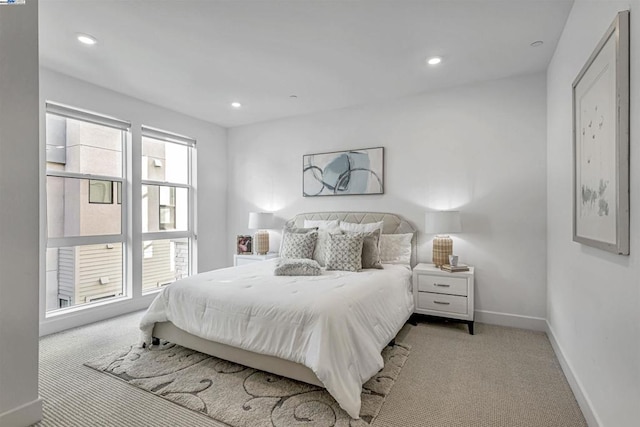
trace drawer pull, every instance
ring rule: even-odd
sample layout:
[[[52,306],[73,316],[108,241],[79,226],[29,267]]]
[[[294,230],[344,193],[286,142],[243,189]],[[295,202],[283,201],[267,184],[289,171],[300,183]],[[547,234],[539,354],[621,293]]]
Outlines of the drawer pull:
[[[450,285],[449,284],[435,283],[434,282],[434,286],[439,287],[450,287]]]
[[[446,305],[450,305],[450,302],[445,302],[434,300],[434,303],[437,304]]]

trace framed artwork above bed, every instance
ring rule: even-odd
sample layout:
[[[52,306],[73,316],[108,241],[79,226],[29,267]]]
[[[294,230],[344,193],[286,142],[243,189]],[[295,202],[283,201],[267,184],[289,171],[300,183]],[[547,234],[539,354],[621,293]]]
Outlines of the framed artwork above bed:
[[[629,11],[619,13],[576,78],[573,84],[574,187],[573,202],[573,241],[618,254],[629,255],[629,55]]]
[[[384,147],[371,148],[303,155],[303,197],[326,196],[384,194],[384,169]]]

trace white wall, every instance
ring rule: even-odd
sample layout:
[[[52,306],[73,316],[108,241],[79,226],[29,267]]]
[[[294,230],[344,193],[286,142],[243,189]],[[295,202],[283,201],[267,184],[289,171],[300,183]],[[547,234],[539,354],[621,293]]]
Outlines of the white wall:
[[[636,119],[640,106],[640,58],[637,54],[640,43],[640,1],[577,1],[574,5],[547,73],[548,181],[547,199],[548,317],[551,338],[557,345],[560,359],[565,363],[565,372],[574,384],[574,391],[590,424],[611,427],[637,426],[640,421],[640,230],[637,219],[640,200],[639,174],[640,162],[640,122]],[[630,163],[631,227],[630,256],[620,256],[572,242],[572,83],[618,12],[631,8],[631,159]]]
[[[546,228],[545,75],[542,73],[487,82],[365,106],[233,128],[228,131],[229,169],[227,257],[229,264],[235,249],[235,235],[247,233],[248,212],[255,210],[273,210],[283,220],[301,212],[341,210],[392,212],[401,214],[420,229],[424,230],[424,212],[428,209],[458,209],[462,210],[464,233],[454,237],[454,252],[460,255],[461,262],[476,265],[476,298],[479,320],[543,329],[546,306]],[[302,156],[309,153],[385,146],[385,195],[302,198],[301,185]],[[431,236],[420,233],[418,237],[418,260],[431,261]],[[279,234],[272,231],[271,250],[278,250]],[[495,316],[491,312],[513,314],[524,317]]]
[[[67,76],[41,67],[40,74],[41,135],[44,135],[44,101],[52,101],[131,121],[133,141],[139,141],[141,124],[195,138],[197,142],[196,183],[198,197],[196,210],[198,240],[197,263],[198,271],[206,271],[224,266],[227,253],[226,240],[226,208],[227,166],[226,129],[211,123],[203,121]],[[41,335],[147,307],[152,298],[147,296],[124,302],[105,305],[97,309],[79,311],[68,315],[41,319]],[[45,253],[41,254],[42,284],[41,307],[44,307]],[[133,221],[134,234],[141,232],[140,222]],[[142,252],[142,248],[134,244],[132,250]],[[140,266],[135,266],[136,277],[141,277],[139,272]],[[43,173],[41,180],[44,195],[45,178]],[[142,213],[134,211],[133,218],[139,218]],[[43,230],[47,220],[43,217],[41,223]],[[41,140],[41,149],[43,154],[45,141]],[[46,239],[43,234],[42,238],[43,252]],[[41,158],[41,169],[44,170],[44,158]],[[133,171],[140,175],[140,167]],[[41,204],[46,200],[41,196]]]
[[[41,419],[42,405],[38,395],[38,174],[38,13],[36,0],[29,0],[26,5],[0,7],[0,255],[0,355],[0,425],[6,427],[31,425]]]

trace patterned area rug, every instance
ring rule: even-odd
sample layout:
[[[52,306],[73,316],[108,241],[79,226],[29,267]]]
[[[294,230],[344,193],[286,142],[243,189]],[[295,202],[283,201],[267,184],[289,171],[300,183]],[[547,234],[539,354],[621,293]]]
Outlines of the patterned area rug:
[[[410,346],[396,343],[383,349],[384,368],[363,386],[360,420],[353,420],[324,389],[223,360],[169,343],[163,343],[149,351],[135,346],[118,350],[85,363],[89,367],[114,376],[128,383],[234,427],[259,427],[320,426],[353,427],[368,426],[378,414],[409,354]]]

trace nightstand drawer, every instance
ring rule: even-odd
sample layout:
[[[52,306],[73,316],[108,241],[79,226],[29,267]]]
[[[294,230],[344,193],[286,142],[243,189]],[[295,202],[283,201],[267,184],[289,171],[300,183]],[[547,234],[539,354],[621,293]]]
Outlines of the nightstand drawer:
[[[467,314],[468,310],[467,307],[468,301],[466,297],[460,296],[449,295],[427,292],[418,292],[418,308],[423,309],[462,314]]]
[[[432,292],[456,295],[467,296],[467,279],[463,277],[445,277],[437,275],[418,274],[417,277],[418,287],[418,291],[425,292]]]

